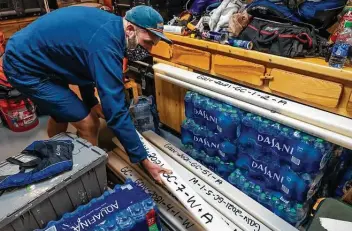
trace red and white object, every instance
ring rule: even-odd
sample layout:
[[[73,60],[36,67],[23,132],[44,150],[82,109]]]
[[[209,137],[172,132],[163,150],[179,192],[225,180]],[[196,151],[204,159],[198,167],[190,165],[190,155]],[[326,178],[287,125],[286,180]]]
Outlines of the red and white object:
[[[27,131],[35,127],[39,124],[39,121],[36,114],[34,104],[28,99],[20,97],[15,98],[7,99],[0,99],[0,112],[2,117],[7,125],[9,129],[15,132],[22,132]]]

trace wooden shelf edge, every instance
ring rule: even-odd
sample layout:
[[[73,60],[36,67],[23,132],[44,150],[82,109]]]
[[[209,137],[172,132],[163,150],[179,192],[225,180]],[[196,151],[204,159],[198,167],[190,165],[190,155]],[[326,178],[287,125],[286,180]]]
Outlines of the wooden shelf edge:
[[[239,56],[244,58],[262,62],[270,64],[288,67],[288,68],[311,73],[318,74],[345,81],[352,82],[352,67],[347,67],[343,69],[338,69],[327,66],[329,65],[323,59],[319,58],[288,58],[264,53],[256,51],[248,50],[243,49],[220,44],[213,42],[206,41],[183,36],[166,33],[167,37],[177,44],[189,45],[196,48],[201,48],[224,53],[226,54]]]

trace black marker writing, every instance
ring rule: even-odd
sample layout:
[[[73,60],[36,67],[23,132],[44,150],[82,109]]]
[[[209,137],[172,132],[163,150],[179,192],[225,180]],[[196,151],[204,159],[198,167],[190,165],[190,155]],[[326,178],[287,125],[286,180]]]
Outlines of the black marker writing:
[[[191,208],[195,208],[196,207],[201,206],[201,204],[193,204],[197,201],[193,198],[195,197],[194,196],[190,197],[187,201],[187,203],[189,203]]]
[[[245,87],[235,85],[231,83],[219,80],[215,80],[209,77],[202,75],[200,75],[196,77],[198,79],[206,82],[213,83],[224,88],[231,88],[238,92],[242,94],[245,94],[249,96],[254,96],[263,100],[267,100],[266,101],[271,99],[272,101],[277,103],[279,104],[286,105],[287,103],[287,101],[283,100],[280,99],[270,95],[260,94],[260,93]]]
[[[211,223],[213,219],[213,215],[209,213],[205,213],[205,214],[200,217],[202,218],[206,218],[207,222],[206,220],[206,224],[210,223],[210,221]]]
[[[165,177],[168,182],[171,183],[173,179],[174,180],[177,180],[177,177],[176,176],[164,173],[163,176],[164,177]]]
[[[191,222],[187,219],[181,224],[185,227],[187,228],[185,229],[188,229],[192,227],[193,226],[195,225],[193,223],[189,223]]]
[[[179,184],[181,185],[176,189],[176,193],[178,191],[184,192],[182,191],[186,188],[183,184]]]

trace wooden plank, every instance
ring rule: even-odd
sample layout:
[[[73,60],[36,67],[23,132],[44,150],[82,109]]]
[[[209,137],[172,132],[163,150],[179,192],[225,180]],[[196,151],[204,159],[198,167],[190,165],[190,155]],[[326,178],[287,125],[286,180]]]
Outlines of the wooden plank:
[[[173,62],[191,67],[195,69],[198,69],[204,71],[209,71],[210,69],[211,54],[209,52],[184,46],[177,45],[173,45],[173,51],[172,62]]]
[[[330,77],[336,79],[352,82],[352,67],[346,67],[342,69],[338,69],[329,67],[328,63],[321,58],[299,58],[295,59],[289,58],[273,55],[251,50],[247,50],[240,48],[233,47],[203,40],[195,39],[189,37],[171,34],[166,33],[167,37],[172,40],[176,44],[182,44],[185,46],[191,46],[195,48],[198,48],[211,53],[219,53],[231,55],[234,55],[255,61],[265,62],[269,65],[273,65],[287,67],[291,69],[295,69],[301,72],[308,72],[321,75]]]
[[[316,104],[331,108],[337,107],[340,98],[342,93],[343,85],[333,82],[322,80],[315,78],[286,71],[274,68],[271,72],[273,79],[269,84],[269,88],[274,91],[290,96],[294,97],[301,100]]]
[[[346,108],[349,113],[352,113],[352,92],[351,94],[347,104],[347,108]]]
[[[155,76],[156,101],[159,113],[160,121],[164,124],[178,132],[182,131],[181,130],[181,126],[182,122],[185,118],[184,97],[187,90],[178,86],[162,80],[159,77]]]
[[[5,25],[14,24],[23,23],[27,23],[27,24],[37,19],[38,17],[36,16],[32,16],[34,17],[28,17],[20,18],[5,20],[0,20],[0,28]]]
[[[182,36],[168,33],[165,33],[165,34],[169,39],[178,44],[178,43],[187,45],[191,45],[196,47],[198,48],[202,48],[214,50],[217,50],[218,48],[219,43],[213,42],[208,41],[199,39],[191,38],[186,36]]]
[[[38,18],[36,17],[25,17],[27,18],[16,19],[6,20],[0,21],[0,31],[2,31],[3,32],[5,36],[5,40],[9,39],[12,35],[21,29],[25,27],[36,19]]]
[[[168,44],[162,41],[160,41],[155,47],[154,45],[151,51],[151,54],[156,56],[168,59],[170,59],[172,55],[172,47]]]
[[[157,58],[153,58],[153,62],[154,64],[161,63],[162,63],[173,66],[186,70],[192,71],[191,69],[185,66],[184,66],[170,62],[171,61],[166,61],[162,59]]]
[[[1,26],[0,29],[4,34],[5,38],[5,40],[7,40],[15,33],[21,29],[19,25],[17,24],[12,24],[14,25],[9,25]]]
[[[238,59],[231,57],[215,54],[216,55],[212,55],[212,70],[216,75],[226,78],[224,79],[239,81],[247,83],[254,85],[259,86],[263,85],[263,81],[261,79],[265,72],[265,66],[251,62],[246,61]]]

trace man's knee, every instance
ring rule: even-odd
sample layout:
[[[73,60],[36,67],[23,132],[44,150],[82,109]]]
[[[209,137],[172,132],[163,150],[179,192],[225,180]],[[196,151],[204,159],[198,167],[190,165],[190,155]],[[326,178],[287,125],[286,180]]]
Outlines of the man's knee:
[[[79,133],[84,134],[92,134],[96,135],[97,131],[98,132],[100,124],[99,118],[90,113],[89,115],[82,120],[77,122],[72,123],[72,125],[76,128]]]

